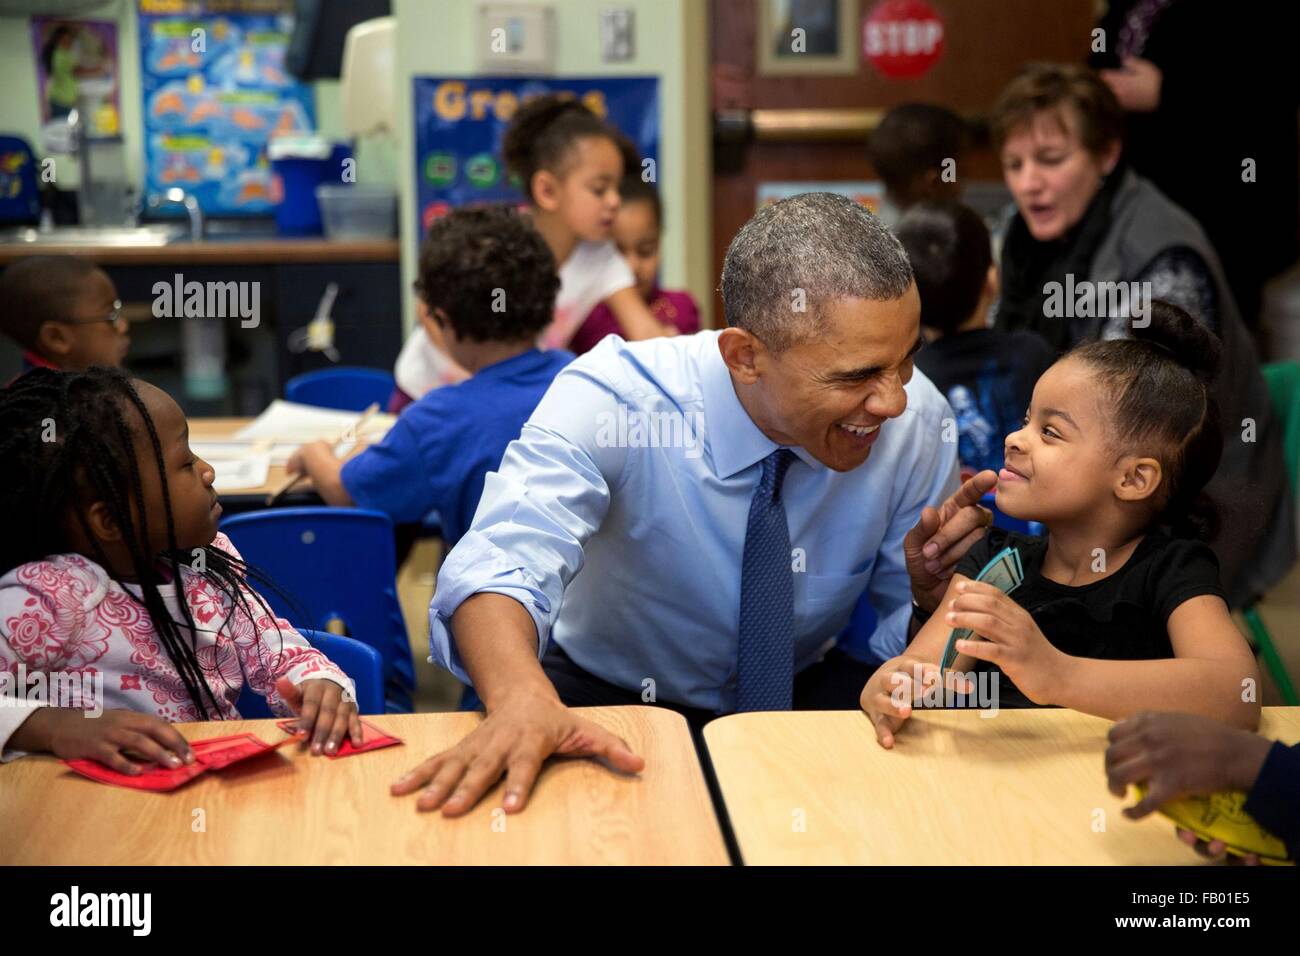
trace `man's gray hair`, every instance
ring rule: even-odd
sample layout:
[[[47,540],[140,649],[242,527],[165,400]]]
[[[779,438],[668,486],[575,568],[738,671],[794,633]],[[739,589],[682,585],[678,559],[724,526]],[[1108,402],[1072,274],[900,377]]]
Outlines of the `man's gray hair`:
[[[738,231],[727,251],[722,270],[721,290],[727,324],[750,332],[776,353],[817,336],[826,326],[822,306],[835,298],[853,297],[872,300],[894,300],[903,295],[912,283],[912,269],[903,247],[887,227],[859,203],[839,194],[815,192],[796,195],[762,208]]]

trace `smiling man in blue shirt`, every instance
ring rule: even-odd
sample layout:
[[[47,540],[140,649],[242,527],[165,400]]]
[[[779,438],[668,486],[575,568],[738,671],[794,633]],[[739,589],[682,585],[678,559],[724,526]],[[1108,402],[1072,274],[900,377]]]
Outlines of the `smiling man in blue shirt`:
[[[430,614],[432,659],[474,684],[486,706],[486,720],[455,747],[424,762],[393,785],[395,795],[423,788],[417,807],[462,814],[506,772],[506,812],[521,810],[543,761],[552,754],[601,756],[617,769],[635,773],[644,763],[621,740],[568,708],[587,704],[656,702],[694,719],[740,710],[854,707],[870,670],[831,650],[861,593],[869,592],[881,624],[871,643],[881,660],[903,651],[913,619],[934,610],[955,562],[983,532],[989,517],[975,504],[996,478],[985,471],[957,491],[956,443],[943,440],[949,406],[911,362],[920,342],[919,301],[906,256],[896,239],[866,210],[844,197],[812,192],[765,207],[740,230],[729,248],[721,279],[728,329],[630,344],[612,336],[563,370],[487,482],[471,528],[444,563]]]

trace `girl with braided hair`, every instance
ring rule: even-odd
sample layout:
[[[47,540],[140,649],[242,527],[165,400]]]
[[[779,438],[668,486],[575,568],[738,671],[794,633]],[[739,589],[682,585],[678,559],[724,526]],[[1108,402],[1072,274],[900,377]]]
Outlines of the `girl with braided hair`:
[[[114,368],[96,367],[74,373],[35,368],[0,394],[0,638],[0,697],[0,761],[29,752],[52,752],[65,759],[92,758],[124,773],[138,774],[149,762],[174,768],[195,758],[171,722],[240,719],[235,704],[245,681],[279,714],[294,714],[316,753],[334,753],[345,733],[362,742],[353,686],[348,677],[269,609],[247,578],[273,586],[245,564],[229,540],[217,530],[221,507],[213,487],[214,470],[190,451],[186,418],[169,395]],[[26,676],[39,674],[53,687],[57,675],[93,675],[102,682],[102,700],[26,700]]]

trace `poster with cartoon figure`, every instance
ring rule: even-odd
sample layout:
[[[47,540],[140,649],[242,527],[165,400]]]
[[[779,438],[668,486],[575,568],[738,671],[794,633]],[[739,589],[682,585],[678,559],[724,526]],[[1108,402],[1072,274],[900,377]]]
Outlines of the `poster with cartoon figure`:
[[[294,79],[285,68],[285,54],[292,28],[290,0],[236,0],[210,4],[200,0],[138,0],[145,153],[145,196],[159,194],[176,185],[194,195],[208,215],[266,215],[272,213],[277,198],[266,148],[271,135],[313,130],[316,121],[312,89]]]
[[[119,86],[117,54],[117,25],[111,21],[75,20],[49,16],[32,16],[31,21],[31,36],[36,65],[41,125],[65,123],[80,99],[88,114],[83,118],[85,134],[94,137],[112,137],[120,134]]]

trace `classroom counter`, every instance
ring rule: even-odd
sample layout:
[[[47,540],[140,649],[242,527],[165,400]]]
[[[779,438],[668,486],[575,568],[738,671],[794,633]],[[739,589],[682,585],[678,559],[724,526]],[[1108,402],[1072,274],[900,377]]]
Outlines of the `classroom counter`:
[[[151,265],[182,264],[192,265],[253,264],[261,265],[342,262],[398,262],[401,247],[397,239],[373,240],[331,240],[317,237],[305,238],[258,237],[254,238],[213,238],[198,242],[182,241],[160,246],[129,246],[109,244],[92,244],[0,243],[0,266],[35,255],[71,255],[91,258],[99,265]]]

